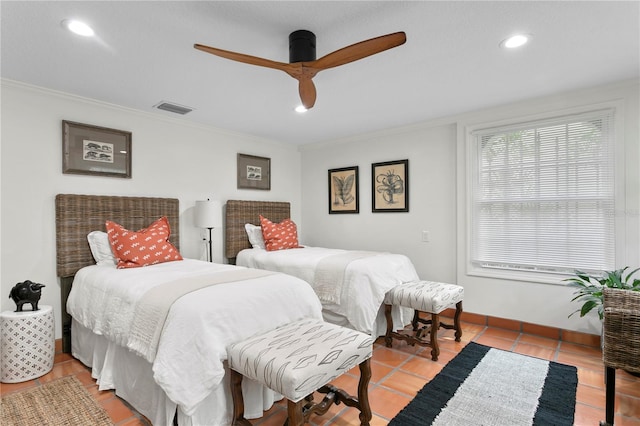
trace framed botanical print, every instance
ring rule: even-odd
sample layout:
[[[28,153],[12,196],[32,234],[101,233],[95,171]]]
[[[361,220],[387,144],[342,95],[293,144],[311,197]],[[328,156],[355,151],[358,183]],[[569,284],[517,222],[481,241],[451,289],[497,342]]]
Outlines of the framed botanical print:
[[[358,190],[359,186],[358,175],[358,165],[352,167],[348,167],[328,170],[328,188],[329,197],[328,202],[329,210],[329,214],[346,213],[359,213],[359,197]]]
[[[409,172],[408,163],[408,159],[377,163],[372,163],[372,212],[409,212],[409,207],[408,176]]]

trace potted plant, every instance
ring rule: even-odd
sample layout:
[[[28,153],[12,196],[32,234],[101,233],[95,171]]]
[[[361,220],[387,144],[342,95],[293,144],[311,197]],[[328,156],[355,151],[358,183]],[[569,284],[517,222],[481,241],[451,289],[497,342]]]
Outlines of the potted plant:
[[[575,277],[570,278],[563,280],[569,282],[569,286],[577,288],[572,301],[579,301],[583,302],[581,308],[571,313],[570,316],[580,311],[580,317],[584,316],[593,309],[596,308],[601,321],[604,315],[603,300],[603,288],[610,288],[624,289],[632,291],[640,291],[640,279],[636,278],[632,280],[632,277],[640,268],[634,270],[625,276],[625,272],[629,267],[624,268],[612,271],[606,271],[600,275],[591,275],[587,273],[579,271],[575,271]]]

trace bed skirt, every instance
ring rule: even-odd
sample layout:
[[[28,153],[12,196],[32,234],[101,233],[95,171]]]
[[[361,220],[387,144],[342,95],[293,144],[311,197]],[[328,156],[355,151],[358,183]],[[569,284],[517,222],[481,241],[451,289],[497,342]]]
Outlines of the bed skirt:
[[[114,343],[82,326],[74,320],[72,324],[72,355],[91,369],[92,378],[96,379],[100,390],[114,390],[117,395],[126,401],[135,409],[150,420],[154,426],[171,426],[177,406],[168,398],[163,390],[153,379],[152,364],[125,348]],[[178,408],[178,426],[225,426],[231,424],[232,404],[228,374],[226,374],[223,382],[212,391],[210,395],[201,402],[193,415],[187,416]],[[257,382],[248,379],[243,381],[243,390],[246,418],[258,418],[282,397]]]

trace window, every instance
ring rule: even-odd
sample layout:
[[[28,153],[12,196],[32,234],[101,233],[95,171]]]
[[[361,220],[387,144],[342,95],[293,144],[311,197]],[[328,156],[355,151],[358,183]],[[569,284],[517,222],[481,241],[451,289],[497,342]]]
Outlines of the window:
[[[576,269],[591,271],[615,269],[615,218],[613,109],[608,109],[509,126],[474,131],[471,135],[473,144],[472,161],[473,166],[471,216],[471,263],[474,268],[558,273],[571,272]]]

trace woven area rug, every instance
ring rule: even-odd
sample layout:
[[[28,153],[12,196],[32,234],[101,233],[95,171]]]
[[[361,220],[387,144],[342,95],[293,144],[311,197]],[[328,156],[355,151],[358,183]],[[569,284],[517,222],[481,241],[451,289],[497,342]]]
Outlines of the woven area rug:
[[[30,426],[43,425],[52,426],[56,425],[75,426],[112,426],[113,423],[106,412],[93,398],[76,377],[68,376],[37,387],[3,396],[1,400],[1,410],[0,423],[4,426]]]
[[[417,395],[388,425],[395,426],[437,425],[444,426],[470,426],[475,425],[494,426],[544,425],[573,426],[577,383],[577,371],[575,367],[509,352],[473,343],[469,343],[461,352],[442,369],[440,373],[420,390]]]

